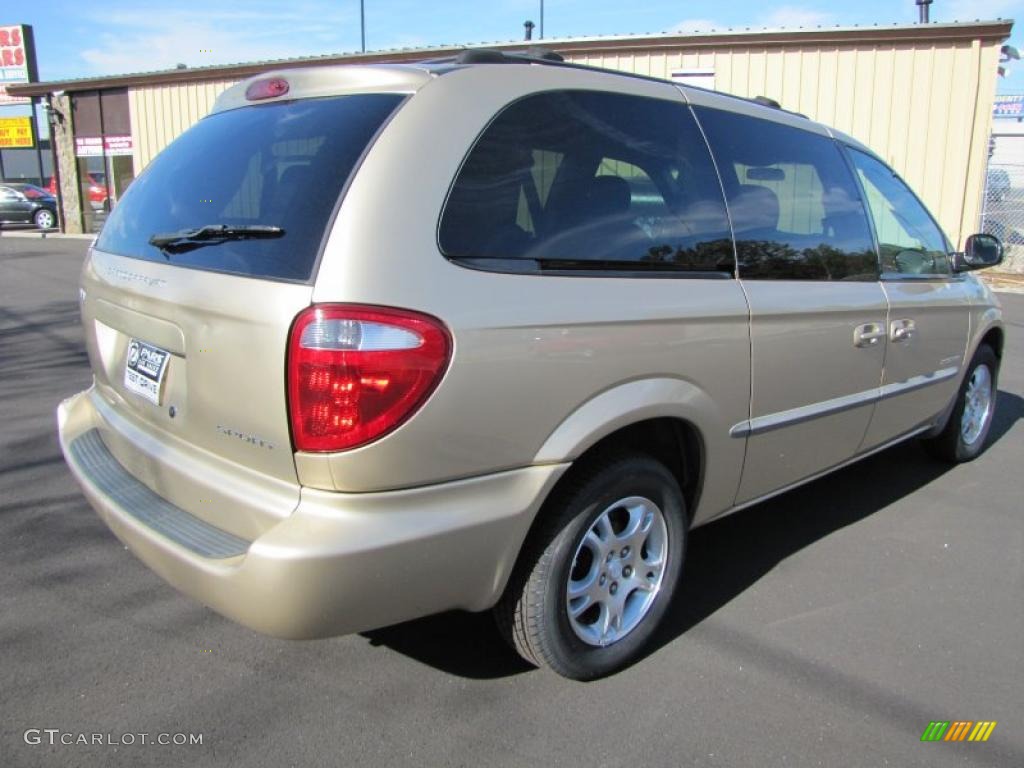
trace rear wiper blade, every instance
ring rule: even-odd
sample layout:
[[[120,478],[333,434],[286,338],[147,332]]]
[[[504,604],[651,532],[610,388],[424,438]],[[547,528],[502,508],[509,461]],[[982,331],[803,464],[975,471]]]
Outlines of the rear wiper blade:
[[[149,238],[149,243],[159,248],[172,251],[183,251],[209,244],[216,244],[232,240],[271,238],[284,236],[283,228],[271,225],[232,225],[214,224],[176,232],[155,234]]]

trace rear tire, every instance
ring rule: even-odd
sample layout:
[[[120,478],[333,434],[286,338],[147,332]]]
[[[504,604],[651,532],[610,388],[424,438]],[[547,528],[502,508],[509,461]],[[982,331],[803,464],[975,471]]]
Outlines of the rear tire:
[[[925,448],[935,457],[951,463],[960,463],[973,460],[983,452],[991,426],[996,406],[999,361],[991,347],[983,344],[976,351],[956,397],[956,402],[945,428],[937,436],[923,441]]]
[[[542,510],[542,518],[524,546],[505,593],[495,609],[496,622],[508,642],[531,664],[548,667],[560,675],[577,680],[590,680],[610,674],[633,661],[645,650],[668,608],[680,578],[686,548],[688,523],[683,497],[676,479],[661,463],[643,454],[610,459],[580,470],[557,490]]]

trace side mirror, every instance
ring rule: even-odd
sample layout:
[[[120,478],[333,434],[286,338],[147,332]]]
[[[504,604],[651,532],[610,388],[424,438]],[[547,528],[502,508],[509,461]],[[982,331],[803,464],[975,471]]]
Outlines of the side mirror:
[[[990,267],[1000,264],[1003,259],[1003,246],[998,238],[989,234],[973,234],[967,238],[964,252],[953,254],[953,268],[955,272],[963,272]]]

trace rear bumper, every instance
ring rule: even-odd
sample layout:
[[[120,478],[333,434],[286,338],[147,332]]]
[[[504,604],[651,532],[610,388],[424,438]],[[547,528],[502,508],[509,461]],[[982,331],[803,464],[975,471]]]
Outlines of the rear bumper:
[[[163,499],[126,471],[102,444],[104,425],[86,391],[62,403],[58,410],[60,441],[65,459],[92,506],[120,540],[170,584],[239,623],[269,635],[295,639],[329,636],[366,630],[449,609],[484,610],[499,598],[527,531],[542,502],[567,465],[538,466],[408,490],[363,494],[334,493],[302,488],[297,509],[250,542],[219,530]]]

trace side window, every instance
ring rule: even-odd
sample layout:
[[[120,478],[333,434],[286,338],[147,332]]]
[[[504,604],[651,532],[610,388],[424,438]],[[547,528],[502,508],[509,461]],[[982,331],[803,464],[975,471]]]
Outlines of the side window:
[[[793,163],[776,163],[769,166],[752,166],[736,163],[733,170],[741,183],[764,187],[772,192],[779,201],[778,226],[780,230],[797,235],[819,235],[823,232],[824,210],[824,192],[821,180],[815,167],[811,164]]]
[[[888,166],[867,154],[850,148],[850,156],[859,177],[874,223],[879,244],[882,273],[890,275],[947,275],[952,273],[945,237],[927,211],[910,190]]]
[[[468,155],[452,187],[439,225],[439,244],[446,257],[479,267],[519,271],[556,270],[643,270],[734,273],[735,261],[724,202],[710,154],[688,107],[676,102],[595,91],[556,91],[532,95],[509,105],[493,120]]]
[[[734,230],[741,278],[795,280],[876,280],[878,267],[868,219],[854,179],[836,144],[828,137],[770,121],[721,110],[698,107],[694,110],[708,137],[722,176]]]

